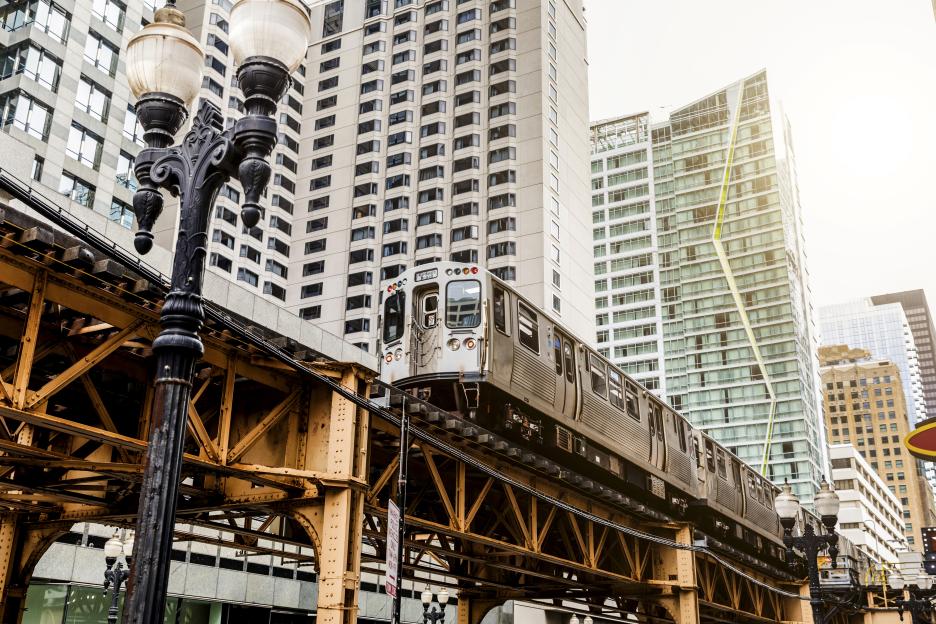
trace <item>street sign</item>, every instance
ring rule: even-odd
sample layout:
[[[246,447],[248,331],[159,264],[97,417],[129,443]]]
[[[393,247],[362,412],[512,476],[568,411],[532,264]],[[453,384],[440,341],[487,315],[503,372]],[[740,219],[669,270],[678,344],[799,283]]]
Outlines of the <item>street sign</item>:
[[[397,598],[399,549],[400,551],[399,534],[400,514],[399,509],[393,501],[390,501],[388,505],[387,535],[386,540],[386,576],[385,587],[387,595]]]

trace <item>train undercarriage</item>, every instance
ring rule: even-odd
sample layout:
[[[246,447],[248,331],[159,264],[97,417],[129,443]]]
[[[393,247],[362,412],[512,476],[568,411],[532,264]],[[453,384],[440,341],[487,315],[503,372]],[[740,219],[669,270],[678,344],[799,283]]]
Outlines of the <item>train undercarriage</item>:
[[[541,454],[566,467],[633,498],[663,511],[671,517],[693,521],[711,535],[753,555],[783,562],[783,551],[778,545],[742,524],[713,509],[703,500],[699,500],[657,477],[637,464],[609,451],[593,441],[571,430],[553,418],[534,409],[524,402],[485,382],[422,377],[399,385],[440,408],[471,422],[478,427],[500,435]]]

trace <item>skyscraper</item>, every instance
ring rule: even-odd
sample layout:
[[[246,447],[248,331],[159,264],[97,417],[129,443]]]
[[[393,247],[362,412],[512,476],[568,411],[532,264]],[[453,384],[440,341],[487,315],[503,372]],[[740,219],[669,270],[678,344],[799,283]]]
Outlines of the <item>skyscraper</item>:
[[[876,306],[894,303],[899,303],[905,312],[917,351],[925,409],[925,418],[936,416],[936,327],[923,289],[875,296],[870,299]]]
[[[0,114],[3,130],[29,147],[34,153],[31,184],[97,229],[104,230],[110,220],[127,229],[133,228],[132,198],[136,185],[133,168],[135,158],[144,143],[125,75],[124,55],[129,38],[153,17],[154,9],[164,4],[163,0],[146,0],[126,3],[120,0],[75,0],[61,4],[48,0],[31,0],[5,3],[0,9]],[[302,111],[305,64],[294,77],[294,84],[278,107],[279,138],[270,160],[274,169],[260,224],[248,232],[238,220],[241,191],[236,180],[225,186],[218,197],[209,230],[209,271],[224,275],[276,304],[285,302]],[[243,96],[237,86],[234,62],[228,48],[229,15],[233,0],[178,0],[178,7],[185,12],[187,25],[206,52],[201,98],[219,106],[229,126],[243,114]],[[167,196],[165,213],[156,224],[156,243],[171,248],[175,237],[175,202]]]
[[[304,138],[301,145],[297,217],[290,266],[290,308],[364,348],[375,349],[380,280],[393,278],[406,268],[439,259],[481,265],[509,281],[536,304],[550,311],[587,341],[595,338],[587,198],[588,137],[585,21],[581,1],[531,0],[457,1],[370,0],[352,3],[338,0],[313,5],[314,36],[304,108]]]
[[[889,489],[901,500],[905,539],[916,551],[922,548],[921,529],[936,523],[933,493],[926,481],[921,461],[909,455],[902,442],[911,429],[898,366],[886,359],[878,359],[865,349],[852,348],[848,345],[828,345],[819,349],[825,420],[831,444],[852,444],[884,481]]]
[[[827,345],[836,344],[847,344],[852,347],[868,350],[872,357],[886,359],[894,363],[899,368],[906,407],[912,426],[924,419],[926,414],[921,373],[914,337],[904,310],[899,303],[874,304],[870,298],[819,308],[819,318],[822,343]]]
[[[662,353],[665,381],[660,382],[670,403],[753,466],[761,467],[775,481],[789,480],[800,496],[810,500],[825,462],[817,393],[816,337],[813,324],[790,128],[769,93],[766,72],[762,71],[673,112],[669,120],[649,126],[653,171],[636,166],[620,173],[600,170],[609,164],[593,158],[593,221],[604,222],[614,209],[626,214],[644,202],[652,204],[656,231],[649,239],[632,225],[642,219],[634,214],[611,243],[595,241],[596,269],[614,249],[614,258],[629,263],[631,243],[637,256],[650,252],[659,273],[643,271],[647,283],[639,289],[626,278],[608,284],[609,293],[597,295],[599,308],[607,297],[608,311],[599,311],[599,339],[609,330],[606,351],[616,361],[615,348],[630,356],[630,326],[621,330],[622,348],[615,343],[614,318],[624,321],[630,310],[657,306],[663,333],[645,342],[647,367],[653,366],[652,350]],[[658,292],[657,302],[636,302],[634,292]],[[640,152],[640,143],[615,149],[623,155]],[[610,236],[612,230],[596,226],[593,236]],[[646,174],[647,182],[629,177]]]

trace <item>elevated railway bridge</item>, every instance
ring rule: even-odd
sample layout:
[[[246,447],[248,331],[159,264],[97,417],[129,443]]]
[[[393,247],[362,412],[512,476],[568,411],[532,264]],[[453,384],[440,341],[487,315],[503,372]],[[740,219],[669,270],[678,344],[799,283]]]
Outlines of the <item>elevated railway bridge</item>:
[[[177,531],[177,539],[231,546],[246,552],[280,556],[315,570],[319,585],[317,617],[320,624],[349,624],[355,621],[361,572],[380,574],[385,555],[387,505],[396,494],[400,415],[406,410],[413,422],[403,578],[452,587],[460,624],[477,624],[490,609],[509,600],[540,602],[562,611],[655,624],[811,622],[803,578],[706,539],[697,530],[399,391],[386,387],[386,409],[370,401],[376,374],[360,363],[339,363],[290,335],[276,334],[244,317],[211,305],[204,333],[205,356],[198,368],[190,407],[179,522],[212,531]],[[133,527],[151,413],[152,341],[158,330],[158,312],[165,289],[163,275],[0,172],[0,186],[39,213],[3,208],[0,236],[0,623],[18,623],[31,572],[45,550],[79,521]],[[884,614],[860,612],[868,597],[830,596],[836,622],[868,621]]]

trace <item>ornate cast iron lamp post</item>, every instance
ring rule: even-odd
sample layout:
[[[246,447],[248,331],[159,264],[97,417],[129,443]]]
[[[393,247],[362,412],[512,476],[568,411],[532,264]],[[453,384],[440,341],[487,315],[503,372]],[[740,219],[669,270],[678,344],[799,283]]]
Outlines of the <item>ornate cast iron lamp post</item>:
[[[162,624],[178,493],[184,437],[194,364],[204,354],[199,335],[204,319],[202,296],[208,221],[217,192],[230,179],[239,179],[246,197],[240,218],[246,227],[254,227],[261,217],[259,199],[269,181],[271,168],[267,160],[276,141],[276,105],[292,82],[290,76],[304,59],[312,29],[307,8],[298,0],[236,0],[230,14],[230,46],[238,66],[237,81],[245,96],[245,116],[225,131],[220,109],[203,100],[190,129],[179,146],[170,145],[188,117],[188,108],[200,92],[204,52],[185,26],[184,15],[171,0],[156,12],[155,20],[129,40],[127,54],[127,74],[147,146],[136,159],[135,172],[139,185],[133,203],[139,227],[134,243],[138,253],[147,254],[153,243],[152,227],[164,207],[160,187],[179,198],[180,221],[171,278],[171,287],[161,311],[162,332],[152,344],[156,360],[155,398],[137,520],[137,550],[130,576],[124,622],[130,624]]]
[[[800,511],[799,499],[793,494],[789,484],[785,484],[782,492],[775,500],[775,507],[784,530],[784,542],[787,547],[787,558],[792,561],[794,548],[805,555],[809,582],[810,598],[813,614],[813,621],[817,624],[824,624],[824,611],[819,576],[818,555],[827,548],[832,561],[832,566],[836,567],[838,537],[835,530],[840,503],[838,495],[829,488],[829,484],[823,478],[821,482],[820,491],[814,498],[814,505],[828,533],[823,535],[818,535],[811,524],[805,524],[802,536],[793,536],[792,532]]]
[[[113,537],[105,543],[104,552],[106,565],[104,575],[105,580],[103,586],[106,597],[109,587],[111,591],[111,604],[108,611],[107,620],[108,624],[118,624],[119,600],[121,587],[129,576],[129,568],[131,564],[134,545],[134,538],[132,532],[126,542],[121,541],[116,532]],[[123,554],[127,564],[127,569],[117,559]]]
[[[447,590],[443,588],[435,597],[439,605],[439,610],[434,606],[430,609],[433,599],[433,593],[428,586],[421,594],[421,601],[424,607],[423,620],[423,624],[444,624],[444,616],[445,608],[449,598],[449,594]]]

